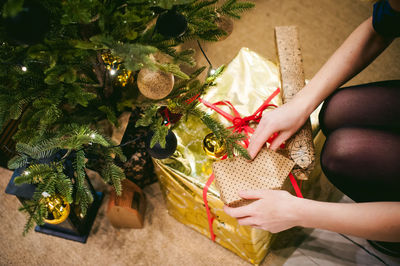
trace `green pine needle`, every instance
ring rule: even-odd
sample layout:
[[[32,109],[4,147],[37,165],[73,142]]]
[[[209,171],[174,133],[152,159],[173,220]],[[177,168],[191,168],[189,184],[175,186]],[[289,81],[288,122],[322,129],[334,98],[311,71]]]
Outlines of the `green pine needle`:
[[[209,87],[214,85],[215,79],[220,73],[207,78],[206,82],[198,82],[198,77],[206,67],[199,68],[190,74],[183,70],[183,65],[195,67],[194,50],[181,45],[187,40],[217,41],[225,32],[217,26],[217,20],[221,15],[236,18],[254,5],[250,2],[233,0],[224,1],[212,0],[158,0],[154,1],[134,0],[125,1],[123,5],[118,1],[74,0],[57,2],[46,0],[38,2],[48,11],[52,24],[44,39],[33,45],[21,45],[5,40],[0,46],[0,128],[13,119],[18,120],[18,130],[13,137],[16,142],[17,155],[8,162],[9,169],[25,168],[25,173],[14,180],[19,184],[35,184],[37,189],[31,202],[24,205],[23,210],[29,214],[24,233],[32,228],[34,223],[42,224],[48,210],[40,200],[43,192],[62,195],[85,214],[94,198],[86,185],[85,168],[93,162],[87,152],[91,150],[97,160],[104,162],[98,169],[104,181],[113,185],[117,192],[121,191],[121,180],[126,176],[114,163],[113,155],[124,161],[125,157],[121,149],[94,129],[99,121],[107,118],[114,126],[118,126],[118,118],[122,112],[131,110],[132,105],[143,108],[142,116],[135,126],[144,126],[155,132],[151,141],[152,148],[157,142],[164,148],[168,128],[162,125],[162,118],[158,112],[159,106],[166,106],[174,113],[197,115],[220,139],[225,141],[234,153],[243,153],[243,149],[235,145],[240,139],[214,120],[197,109],[197,98],[204,94]],[[145,99],[140,95],[136,81],[138,73],[142,68],[159,69],[172,74],[176,77],[173,91],[161,101]],[[187,18],[188,26],[183,36],[172,38],[164,36],[155,29],[154,22],[160,14],[159,9],[173,9]],[[24,0],[7,0],[2,8],[2,17],[12,17],[22,10]],[[131,80],[125,87],[118,83],[118,77],[122,70],[131,70]],[[73,160],[74,176],[65,176],[64,170],[66,160]],[[116,65],[110,66],[101,56],[107,52],[118,58]],[[0,27],[0,37],[7,36],[5,27]],[[111,67],[115,68],[117,75],[112,76]],[[163,61],[155,59],[160,52]]]

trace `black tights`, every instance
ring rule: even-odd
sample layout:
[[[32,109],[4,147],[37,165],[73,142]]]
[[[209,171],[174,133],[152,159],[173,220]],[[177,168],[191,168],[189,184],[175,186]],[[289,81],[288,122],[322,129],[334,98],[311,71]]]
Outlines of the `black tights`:
[[[324,173],[333,184],[345,194],[357,202],[382,201],[400,201],[400,80],[372,83],[339,89],[326,100],[322,108],[319,118],[322,130],[327,138],[321,156],[321,163]]]

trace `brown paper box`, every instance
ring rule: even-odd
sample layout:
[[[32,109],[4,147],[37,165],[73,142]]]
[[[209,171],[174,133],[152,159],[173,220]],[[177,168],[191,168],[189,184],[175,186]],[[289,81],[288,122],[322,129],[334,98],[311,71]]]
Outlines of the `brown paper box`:
[[[114,189],[111,190],[106,214],[110,222],[114,227],[121,228],[142,228],[144,224],[144,217],[146,206],[146,202],[145,197],[141,189],[137,185],[130,181],[125,178],[122,182],[122,193],[119,197],[116,193]]]
[[[280,189],[295,163],[291,160],[267,148],[263,148],[254,160],[248,161],[241,157],[235,157],[230,159],[219,161],[213,163],[213,172],[215,176],[215,181],[221,195],[221,200],[227,205],[234,207],[242,206],[250,203],[253,200],[246,200],[239,197],[238,192],[242,190],[273,189]]]

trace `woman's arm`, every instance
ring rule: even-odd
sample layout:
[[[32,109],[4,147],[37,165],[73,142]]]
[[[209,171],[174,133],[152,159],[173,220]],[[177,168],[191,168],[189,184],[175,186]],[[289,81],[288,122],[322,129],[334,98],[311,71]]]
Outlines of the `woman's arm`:
[[[239,224],[244,225],[248,225],[270,231],[274,233],[297,226],[323,229],[373,240],[396,242],[400,242],[400,202],[382,202],[360,203],[334,203],[320,202],[306,199],[298,198],[285,191],[272,190],[242,191],[239,196],[248,199],[258,199],[258,200],[246,206],[236,208],[224,207],[224,211],[229,215],[238,219]]]
[[[371,16],[355,29],[338,49],[334,53],[310,81],[298,94],[298,100],[307,105],[307,116],[328,96],[334,91],[357,74],[367,66],[390,44],[393,39],[386,39],[380,35],[373,29]]]
[[[253,226],[274,232],[278,232],[296,226],[318,228],[361,237],[373,240],[390,241],[400,242],[400,202],[348,203],[327,203],[298,198],[285,191],[266,190],[258,191],[245,191],[238,194],[245,199],[258,199],[247,206],[236,208],[224,207],[226,213],[237,218],[240,224]],[[392,39],[385,39],[373,29],[371,17],[356,28],[311,80],[291,101],[276,109],[265,113],[250,141],[249,153],[254,158],[268,138],[275,132],[279,134],[269,148],[276,149],[302,126],[311,113],[325,98],[368,65],[391,43]],[[400,0],[388,0],[393,10],[400,11]]]
[[[369,18],[356,28],[303,89],[288,103],[272,111],[264,113],[259,125],[250,139],[249,154],[254,158],[266,141],[274,132],[278,132],[278,136],[271,144],[270,148],[275,150],[301,127],[312,112],[320,103],[336,89],[342,85],[358,73],[368,65],[391,43],[392,39],[386,39],[380,35],[373,29],[372,22],[372,18]]]

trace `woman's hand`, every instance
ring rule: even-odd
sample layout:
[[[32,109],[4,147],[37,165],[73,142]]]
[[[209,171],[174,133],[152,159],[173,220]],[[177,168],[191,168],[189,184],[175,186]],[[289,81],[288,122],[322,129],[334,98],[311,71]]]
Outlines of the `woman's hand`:
[[[237,219],[240,225],[248,225],[275,233],[297,226],[323,229],[373,240],[399,242],[400,238],[400,202],[377,202],[355,203],[338,203],[322,202],[296,197],[286,191],[280,190],[251,190],[238,193],[243,199],[253,199],[257,200],[243,207],[231,208],[224,205],[224,211],[229,215]]]
[[[279,146],[296,132],[305,122],[309,115],[297,102],[301,101],[297,99],[293,99],[292,101],[274,110],[270,111],[264,112],[262,118],[250,140],[250,144],[248,148],[249,155],[253,158],[255,157],[266,142],[275,132],[278,134],[269,147],[273,150],[276,150]]]
[[[241,225],[248,225],[275,233],[288,229],[295,226],[299,225],[300,221],[297,216],[297,208],[296,206],[302,199],[293,196],[286,191],[278,190],[251,190],[247,191],[239,192],[240,197],[247,199],[257,199],[257,200],[248,205],[242,207],[232,208],[224,205],[224,211],[231,216],[238,219],[238,223]]]
[[[368,65],[390,44],[393,39],[388,39],[381,36],[373,29],[372,22],[372,16],[361,24],[358,28],[354,30],[341,46],[307,84],[291,101],[273,111],[265,112],[255,132],[251,138],[248,151],[253,159],[271,135],[277,131],[278,135],[272,143],[270,148],[275,150],[301,127],[314,109],[329,95]],[[400,9],[399,0],[391,0],[390,4],[396,10]]]

